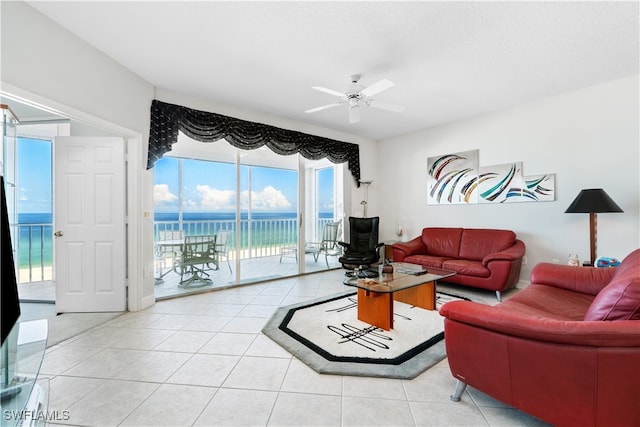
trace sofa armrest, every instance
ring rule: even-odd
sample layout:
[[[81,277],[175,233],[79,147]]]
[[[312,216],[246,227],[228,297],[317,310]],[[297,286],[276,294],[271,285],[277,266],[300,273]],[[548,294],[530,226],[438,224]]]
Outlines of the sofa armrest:
[[[591,295],[595,295],[610,282],[617,268],[617,267],[600,268],[590,267],[579,267],[548,263],[539,263],[533,269],[531,273],[531,283],[543,284],[556,287],[570,290]]]
[[[520,312],[516,307],[503,304],[492,306],[469,301],[452,301],[444,305],[440,310],[440,314],[449,320],[456,321],[480,328],[519,338],[572,345],[604,347],[640,347],[640,320],[608,321],[570,321],[551,319]]]
[[[525,244],[520,240],[516,239],[513,245],[506,249],[502,251],[494,253],[489,254],[484,257],[482,261],[483,266],[487,266],[489,262],[499,260],[514,261],[521,260],[525,253]]]
[[[427,249],[422,240],[422,236],[419,236],[407,242],[397,242],[392,245],[393,251],[393,257],[394,261],[398,262],[403,261],[405,257],[416,254],[427,254]]]

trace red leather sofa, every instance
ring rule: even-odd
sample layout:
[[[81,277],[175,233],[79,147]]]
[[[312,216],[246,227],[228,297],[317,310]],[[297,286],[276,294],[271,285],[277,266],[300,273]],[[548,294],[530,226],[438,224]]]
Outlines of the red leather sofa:
[[[640,426],[640,248],[627,256],[618,267],[601,268],[579,267],[545,263],[536,265],[531,274],[531,284],[507,300],[494,306],[467,301],[458,301],[445,304],[439,312],[445,317],[445,342],[448,360],[452,374],[458,381],[452,400],[458,400],[467,384],[505,403],[559,427],[566,426]]]
[[[495,291],[498,301],[502,300],[500,292],[511,288],[518,282],[525,249],[524,243],[517,239],[514,231],[493,229],[435,228],[423,228],[421,235],[407,242],[400,242],[392,245],[394,262],[404,262],[455,271],[456,275],[446,280],[447,282]]]

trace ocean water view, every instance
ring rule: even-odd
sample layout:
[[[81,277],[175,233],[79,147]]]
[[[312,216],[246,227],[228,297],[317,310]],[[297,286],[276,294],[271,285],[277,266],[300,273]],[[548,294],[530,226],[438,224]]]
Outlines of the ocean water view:
[[[51,213],[18,213],[18,224],[19,246],[18,261],[19,268],[27,268],[31,265],[38,265],[51,266],[53,255],[53,229]],[[297,212],[252,212],[250,230],[248,212],[241,212],[241,247],[294,243],[297,239]],[[235,231],[235,212],[184,212],[182,216],[184,228],[187,234],[201,234],[224,229]],[[179,216],[178,212],[155,212],[154,217],[156,231],[168,227],[175,230],[178,226]],[[329,221],[333,218],[333,212],[321,212],[317,220],[319,224]],[[249,240],[251,234],[251,246]]]

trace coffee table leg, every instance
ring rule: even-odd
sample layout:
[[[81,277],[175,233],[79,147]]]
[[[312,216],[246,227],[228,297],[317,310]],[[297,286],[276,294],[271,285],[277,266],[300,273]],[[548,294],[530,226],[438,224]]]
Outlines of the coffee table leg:
[[[436,306],[435,302],[436,292],[436,286],[435,282],[428,282],[421,285],[411,288],[395,292],[392,297],[397,301],[403,302],[407,304],[422,308],[429,310],[435,310]]]
[[[362,289],[358,289],[358,319],[362,321],[381,328],[385,330],[389,330],[393,328],[393,298],[391,293],[378,293],[369,291]]]

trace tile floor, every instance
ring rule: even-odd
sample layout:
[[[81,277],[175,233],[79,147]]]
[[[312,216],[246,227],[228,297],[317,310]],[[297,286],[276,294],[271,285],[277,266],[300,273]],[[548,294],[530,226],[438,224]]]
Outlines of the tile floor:
[[[141,312],[126,313],[47,348],[40,375],[49,380],[49,411],[68,411],[69,419],[53,421],[50,425],[85,426],[311,426],[547,426],[543,422],[468,388],[459,403],[448,400],[455,383],[449,372],[446,359],[413,380],[394,380],[317,374],[261,333],[262,328],[276,307],[342,291],[342,269],[161,301]],[[470,297],[492,303],[493,294],[480,292]]]

